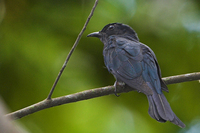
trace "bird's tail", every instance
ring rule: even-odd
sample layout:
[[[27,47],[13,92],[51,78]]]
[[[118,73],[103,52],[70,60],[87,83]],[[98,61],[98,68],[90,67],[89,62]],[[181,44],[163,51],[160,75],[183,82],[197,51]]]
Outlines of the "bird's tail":
[[[153,95],[149,95],[147,96],[149,103],[149,108],[148,112],[150,116],[160,122],[164,122],[169,121],[182,128],[186,127],[185,126],[185,125],[175,114],[172,110],[167,100],[164,95],[165,94],[157,94],[155,91]]]

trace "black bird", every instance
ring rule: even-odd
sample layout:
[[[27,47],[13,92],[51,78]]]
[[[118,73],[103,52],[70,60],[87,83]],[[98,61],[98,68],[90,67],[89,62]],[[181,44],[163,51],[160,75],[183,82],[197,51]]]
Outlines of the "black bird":
[[[113,74],[116,80],[115,85],[115,89],[117,84],[123,84],[127,85],[137,91],[143,93],[147,96],[149,104],[149,108],[148,112],[150,116],[160,122],[164,122],[169,121],[177,125],[183,129],[186,125],[178,118],[172,110],[167,100],[161,90],[168,92],[168,89],[161,77],[161,71],[158,62],[154,53],[148,46],[140,42],[136,32],[132,28],[127,25],[119,23],[112,23],[105,26],[101,31],[92,33],[86,37],[96,37],[100,39],[104,44],[103,54],[104,58],[104,62],[109,72]]]

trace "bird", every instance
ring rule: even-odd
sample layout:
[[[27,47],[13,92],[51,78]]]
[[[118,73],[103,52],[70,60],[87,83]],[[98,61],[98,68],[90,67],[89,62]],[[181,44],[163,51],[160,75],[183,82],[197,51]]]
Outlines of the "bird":
[[[125,85],[136,91],[143,93],[147,96],[149,107],[148,112],[151,117],[159,122],[165,123],[163,122],[169,121],[178,126],[184,129],[185,124],[180,120],[172,110],[166,98],[163,93],[163,91],[169,92],[168,89],[161,76],[161,70],[158,63],[156,56],[152,49],[146,45],[140,42],[137,33],[129,26],[125,24],[119,23],[108,23],[102,30],[98,32],[94,32],[87,35],[87,37],[95,37],[99,38],[101,42],[103,42],[104,46],[103,51],[104,63],[109,72],[113,75],[116,80],[114,84],[115,88],[115,94],[117,89],[117,85]]]

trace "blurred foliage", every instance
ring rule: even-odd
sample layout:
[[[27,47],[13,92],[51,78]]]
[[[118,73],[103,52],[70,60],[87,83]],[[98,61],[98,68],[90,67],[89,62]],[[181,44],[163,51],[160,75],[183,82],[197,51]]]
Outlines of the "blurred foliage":
[[[55,79],[65,59],[93,6],[95,0],[45,0],[41,1],[21,0],[6,1],[0,0],[0,93],[10,110],[14,111],[40,101],[46,98]],[[111,85],[115,82],[112,75],[108,73],[103,63],[102,51],[103,45],[98,39],[92,38],[87,38],[86,35],[92,32],[101,30],[106,24],[114,22],[120,22],[125,23],[133,27],[137,32],[141,42],[145,43],[154,50],[162,70],[163,77],[199,71],[200,69],[199,53],[200,49],[200,10],[199,1],[171,0],[112,0],[100,0],[92,18],[78,46],[72,56],[59,82],[53,95],[55,97],[74,93],[85,90],[103,86]],[[31,133],[56,133],[54,132],[87,133],[93,132],[98,133],[130,133],[134,132],[139,133],[167,133],[171,132],[190,133],[196,133],[199,131],[200,117],[200,100],[199,96],[200,92],[200,84],[196,81],[191,82],[169,85],[170,94],[165,94],[172,108],[176,114],[186,125],[186,129],[181,129],[177,126],[169,122],[165,123],[159,123],[153,119],[148,114],[148,103],[145,95],[134,92],[125,93],[118,97],[112,95],[79,102],[48,109],[34,113],[17,121],[23,125],[25,129]]]

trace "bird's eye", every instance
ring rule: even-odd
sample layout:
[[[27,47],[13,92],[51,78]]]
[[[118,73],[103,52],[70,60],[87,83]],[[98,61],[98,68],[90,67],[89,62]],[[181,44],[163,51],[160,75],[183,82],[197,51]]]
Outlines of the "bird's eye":
[[[108,29],[109,30],[113,30],[114,28],[113,24],[112,26],[111,24]]]

